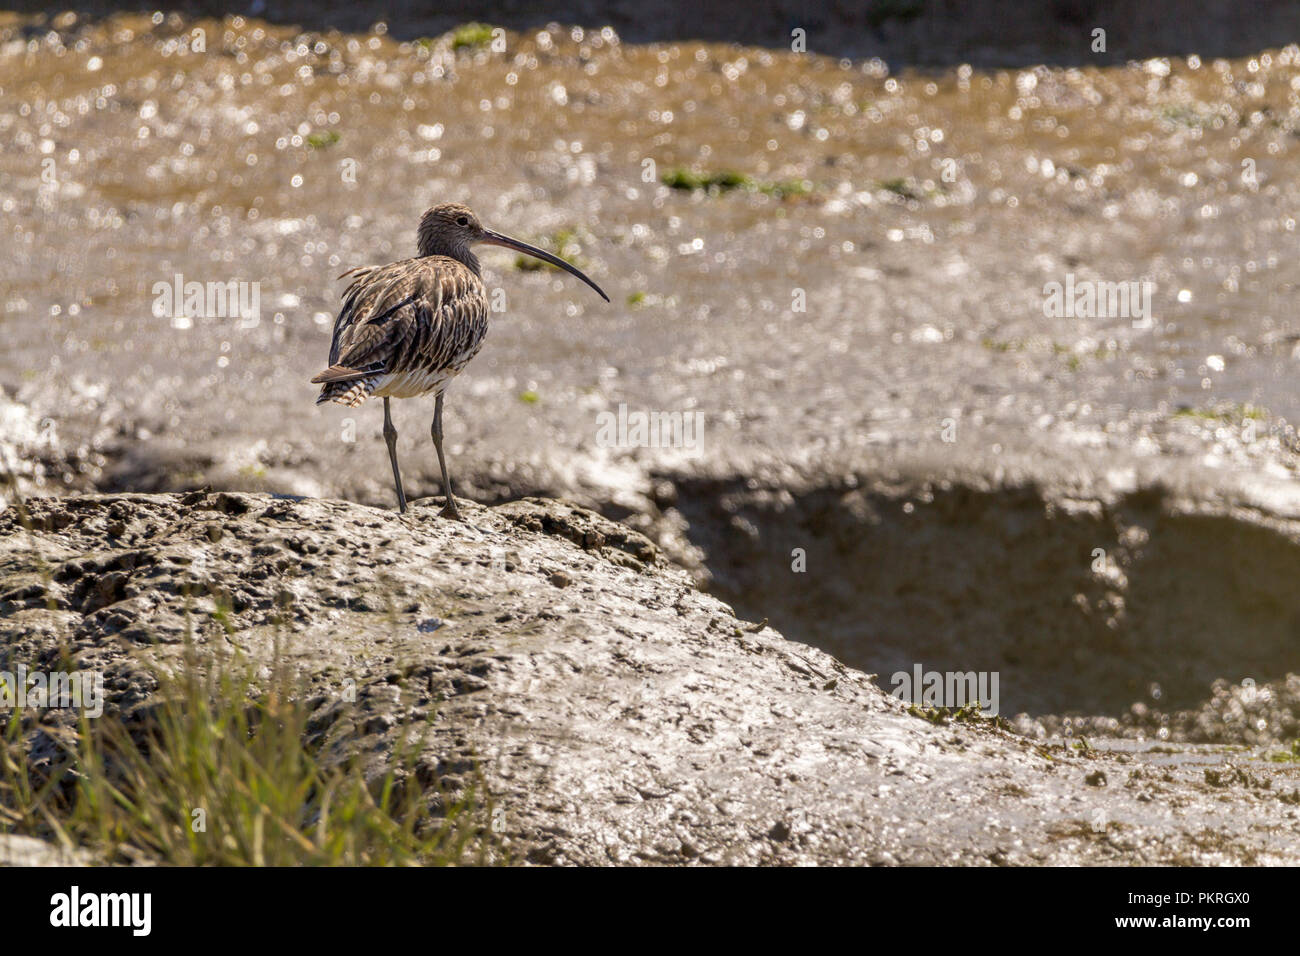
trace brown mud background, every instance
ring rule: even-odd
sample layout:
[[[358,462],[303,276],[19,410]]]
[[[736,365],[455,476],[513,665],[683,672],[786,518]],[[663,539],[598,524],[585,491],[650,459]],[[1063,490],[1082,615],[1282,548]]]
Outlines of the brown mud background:
[[[458,493],[487,505],[534,495],[568,498],[638,530],[738,612],[885,679],[896,669],[999,671],[1002,711],[1030,736],[1061,733],[1269,749],[1297,737],[1300,539],[1294,310],[1300,91],[1300,15],[1289,5],[1199,5],[1196,18],[1161,4],[929,4],[795,9],[580,7],[539,18],[509,4],[492,13],[390,9],[382,23],[353,6],[267,4],[250,20],[196,4],[177,13],[0,14],[0,196],[8,253],[0,263],[0,434],[27,493],[237,491],[337,498],[388,508],[392,502],[377,409],[316,408],[310,378],[323,363],[342,270],[411,254],[418,212],[436,199],[469,199],[490,227],[565,250],[612,295],[610,307],[557,273],[521,271],[505,253],[485,253],[485,281],[505,296],[484,351],[448,393],[447,435]],[[1042,287],[1070,273],[1083,280],[1155,282],[1153,328],[1135,328],[1130,318],[1045,318]],[[596,416],[618,408],[703,414],[699,449],[601,448]],[[188,280],[259,283],[260,318],[155,316],[153,287],[180,273]],[[408,494],[439,493],[425,407],[416,400],[396,406]],[[506,51],[459,43],[443,31],[472,18],[505,26]],[[738,189],[686,190],[664,183],[678,171],[741,174]],[[1092,27],[1108,29],[1108,54],[1088,52]],[[789,52],[792,28],[808,29],[808,54]]]

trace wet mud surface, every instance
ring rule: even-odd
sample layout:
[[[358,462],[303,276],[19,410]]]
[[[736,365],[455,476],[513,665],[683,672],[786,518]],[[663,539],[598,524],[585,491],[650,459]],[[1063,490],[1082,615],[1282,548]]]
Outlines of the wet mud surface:
[[[1284,748],[1298,731],[1297,489],[1295,284],[1300,49],[1179,57],[1122,65],[891,71],[884,63],[685,40],[637,46],[612,31],[531,28],[507,32],[505,52],[391,30],[357,36],[256,21],[121,16],[44,21],[0,13],[0,197],[9,252],[0,262],[0,443],[27,494],[221,491],[305,495],[391,508],[379,408],[316,408],[310,378],[323,364],[344,269],[411,255],[418,212],[438,199],[470,200],[488,227],[565,250],[612,295],[609,307],[559,273],[520,270],[504,251],[485,252],[485,280],[502,301],[483,351],[447,394],[446,432],[456,491],[483,504],[559,495],[647,535],[664,555],[737,610],[880,678],[909,667],[1000,671],[1004,715],[1045,747],[1087,738],[1220,757],[1213,747]],[[1149,328],[1127,316],[1047,317],[1044,285],[1065,280],[1154,282]],[[606,447],[597,417],[620,407],[704,416],[696,448]],[[256,319],[155,309],[177,273],[189,281],[258,283]],[[408,495],[439,494],[427,403],[403,401],[395,411]],[[679,189],[666,184],[731,170],[742,177],[737,188]],[[1187,850],[1139,843],[1118,858],[1166,861]],[[1111,844],[1076,834],[1072,851],[1103,858]]]
[[[526,500],[487,509],[467,504],[465,524],[439,519],[434,501],[421,502],[406,516],[346,502],[230,493],[46,498],[0,513],[0,611],[7,633],[6,662],[69,659],[77,669],[104,671],[110,713],[148,705],[155,667],[176,667],[187,635],[202,654],[266,660],[278,641],[311,687],[319,719],[352,721],[355,746],[381,763],[399,736],[437,711],[415,771],[438,781],[448,798],[482,779],[501,811],[498,854],[516,863],[835,864],[1295,863],[1300,857],[1300,769],[1260,748],[1126,746],[1113,752],[1087,744],[1039,743],[987,721],[915,716],[862,673],[759,622],[745,622],[715,598],[702,594],[646,540],[610,520],[554,501]],[[346,681],[355,688],[355,704],[340,702]]]

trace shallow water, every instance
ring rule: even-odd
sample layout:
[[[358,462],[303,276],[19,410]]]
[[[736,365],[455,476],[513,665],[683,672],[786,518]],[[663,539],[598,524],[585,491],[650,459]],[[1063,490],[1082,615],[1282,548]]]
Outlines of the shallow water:
[[[695,42],[631,46],[609,30],[506,33],[504,53],[373,35],[307,34],[246,20],[183,22],[133,14],[33,31],[9,14],[0,33],[0,192],[8,254],[0,259],[0,369],[7,440],[25,455],[32,489],[234,487],[390,502],[376,409],[315,408],[310,377],[323,367],[343,270],[412,254],[418,213],[434,200],[470,200],[489,227],[535,242],[556,237],[612,296],[608,306],[567,276],[519,270],[504,251],[484,253],[487,285],[505,296],[484,350],[448,395],[447,434],[458,491],[485,501],[539,491],[617,503],[645,493],[648,473],[746,471],[757,461],[840,475],[863,455],[923,453],[957,462],[1020,456],[1067,466],[1078,453],[1160,459],[1193,484],[1208,473],[1242,469],[1290,482],[1300,401],[1292,384],[1300,340],[1291,308],[1295,284],[1300,48],[1233,60],[1159,59],[1129,66],[891,73],[883,64]],[[619,406],[703,413],[707,427],[699,451],[600,448],[597,414]],[[1135,328],[1132,315],[1048,317],[1045,286],[1073,282],[1153,282],[1151,327]],[[186,281],[257,283],[259,316],[154,314],[159,292],[181,274]],[[432,401],[397,406],[409,492],[439,491],[427,430]],[[751,176],[753,187],[720,192],[669,189],[660,179],[678,167]]]
[[[553,273],[516,273],[506,254],[484,256],[508,307],[460,389],[474,419],[543,418],[547,427],[520,430],[578,442],[593,408],[652,395],[661,407],[700,407],[733,439],[768,438],[792,414],[816,433],[903,432],[948,416],[996,427],[1068,429],[1090,442],[1160,442],[1267,412],[1255,429],[1296,416],[1293,367],[1294,129],[1300,122],[1294,49],[1235,62],[1157,61],[1127,68],[889,76],[881,65],[697,44],[625,48],[614,36],[510,35],[505,55],[394,42],[384,37],[303,36],[253,23],[202,21],[207,53],[187,52],[193,28],[123,15],[100,25],[25,39],[11,27],[0,49],[3,204],[11,252],[0,265],[7,350],[0,372],[16,396],[83,438],[108,415],[163,437],[180,428],[187,440],[237,430],[254,456],[287,459],[336,432],[338,410],[311,408],[309,378],[321,362],[343,268],[410,254],[418,211],[436,198],[469,198],[494,226],[532,239],[574,228],[582,260],[616,297],[608,309]],[[219,317],[176,322],[153,316],[154,287],[179,273],[192,282],[258,282],[262,315],[255,326]],[[1154,282],[1153,329],[1136,330],[1128,317],[1046,318],[1043,288],[1076,280]],[[739,190],[718,196],[667,189],[652,176],[678,166],[739,171],[763,182],[808,181],[814,193],[784,200]],[[807,313],[790,311],[799,289],[807,295]],[[542,401],[523,409],[516,396],[528,390]],[[338,479],[320,470],[310,477],[327,489]]]

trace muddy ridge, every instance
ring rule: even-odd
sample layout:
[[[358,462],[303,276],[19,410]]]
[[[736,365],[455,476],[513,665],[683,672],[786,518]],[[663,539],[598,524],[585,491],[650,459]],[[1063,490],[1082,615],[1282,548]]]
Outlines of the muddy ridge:
[[[267,660],[277,639],[305,679],[319,721],[350,721],[352,744],[381,766],[399,734],[437,709],[415,769],[452,799],[481,774],[501,815],[499,852],[514,862],[558,864],[945,863],[1283,863],[1300,861],[1294,779],[1262,750],[1131,748],[1115,751],[1028,740],[989,721],[912,713],[860,672],[702,594],[645,539],[598,515],[555,501],[525,500],[489,509],[466,503],[466,523],[438,519],[438,500],[417,501],[407,516],[346,502],[232,493],[42,497],[0,513],[0,618],[7,634],[0,665],[62,661],[104,673],[112,713],[149,705],[155,668],[176,667],[188,638],[201,654]],[[63,713],[51,710],[26,725],[33,760],[47,754]],[[345,682],[356,688],[354,705],[341,700]]]

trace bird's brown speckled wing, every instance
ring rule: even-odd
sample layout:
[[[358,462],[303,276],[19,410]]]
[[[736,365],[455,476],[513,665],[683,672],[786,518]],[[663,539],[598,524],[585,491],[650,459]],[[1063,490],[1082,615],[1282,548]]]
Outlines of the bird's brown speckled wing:
[[[458,371],[478,349],[486,329],[488,307],[481,280],[462,263],[439,255],[405,260],[378,267],[365,267],[344,274],[353,277],[343,296],[343,304],[335,324],[329,366],[313,382],[341,382],[379,373]]]

